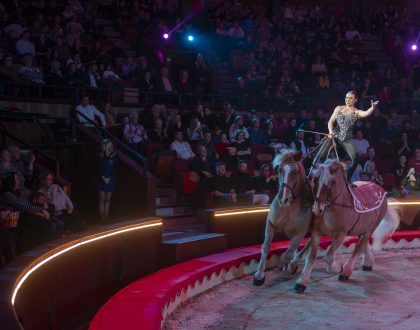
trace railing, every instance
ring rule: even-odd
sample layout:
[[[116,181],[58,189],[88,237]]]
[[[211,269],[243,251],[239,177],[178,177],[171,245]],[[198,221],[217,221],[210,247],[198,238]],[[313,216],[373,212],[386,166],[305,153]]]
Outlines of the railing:
[[[177,93],[151,92],[139,91],[139,102],[135,103],[123,103],[122,93],[123,89],[122,86],[119,90],[109,89],[98,89],[81,86],[66,86],[26,84],[0,81],[0,94],[3,90],[3,95],[11,97],[14,101],[19,100],[32,101],[40,99],[59,101],[65,103],[72,103],[80,101],[81,96],[86,95],[90,96],[94,101],[108,101],[120,106],[135,107],[151,106],[157,103],[164,103],[170,106],[189,108],[194,107],[199,101],[214,106],[219,106],[226,102],[229,102],[238,107],[239,110],[247,110],[254,108],[260,111],[283,111],[287,112],[291,111],[302,110],[313,111],[317,109],[330,109],[334,106],[343,102],[343,93],[338,93],[335,91],[319,91],[317,95],[294,97],[290,96],[278,97],[263,97],[259,95],[241,96],[237,95],[215,94]],[[419,106],[420,100],[406,98],[404,99],[395,99],[386,103],[385,107],[396,107]],[[24,89],[23,93],[20,89]]]
[[[57,178],[60,177],[60,164],[58,160],[51,156],[46,153],[40,149],[22,140],[10,133],[5,129],[3,125],[0,125],[0,133],[4,136],[6,136],[29,149],[33,150],[34,151],[36,155],[40,155],[47,159],[55,164],[55,174]]]
[[[144,157],[139,153],[128,145],[116,137],[110,132],[105,128],[103,128],[94,121],[92,120],[82,113],[76,110],[77,115],[81,116],[85,120],[95,127],[102,135],[102,136],[106,136],[108,138],[121,150],[127,153],[128,156],[136,161],[140,162],[144,170],[145,175],[147,172],[147,159]]]

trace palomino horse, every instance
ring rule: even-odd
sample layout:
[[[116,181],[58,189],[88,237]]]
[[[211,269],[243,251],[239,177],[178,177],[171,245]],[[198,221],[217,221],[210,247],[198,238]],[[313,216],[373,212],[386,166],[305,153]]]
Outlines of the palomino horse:
[[[390,199],[386,199],[386,192],[378,185],[368,182],[356,182],[356,188],[349,188],[346,182],[344,174],[345,166],[336,160],[327,160],[324,164],[318,165],[313,173],[314,177],[313,185],[314,201],[312,209],[315,216],[313,222],[311,232],[311,247],[306,259],[304,269],[296,282],[295,289],[298,293],[303,293],[308,284],[317,253],[321,236],[326,234],[332,238],[332,243],[326,255],[327,270],[340,273],[339,280],[344,281],[348,280],[352,273],[357,256],[363,251],[362,270],[371,271],[374,261],[372,250],[369,244],[369,239],[372,235],[374,250],[379,250],[383,242],[397,229],[400,219],[397,206],[387,204]],[[342,243],[346,235],[359,235],[359,241],[353,251],[351,258],[345,263],[340,272],[340,266],[334,259],[336,250]],[[357,198],[363,195],[363,199]]]
[[[289,248],[281,257],[281,261],[280,268],[287,269],[289,263],[293,273],[296,271],[299,258],[303,253],[298,255],[295,253],[298,247],[308,230],[312,216],[311,208],[313,201],[310,187],[306,180],[304,168],[301,162],[301,153],[286,149],[276,156],[273,162],[273,167],[277,173],[279,185],[279,190],[272,203],[266,221],[265,238],[262,248],[261,257],[257,271],[254,275],[253,284],[259,286],[265,282],[265,277],[264,273],[267,259],[274,233],[283,233],[288,236],[291,240]]]

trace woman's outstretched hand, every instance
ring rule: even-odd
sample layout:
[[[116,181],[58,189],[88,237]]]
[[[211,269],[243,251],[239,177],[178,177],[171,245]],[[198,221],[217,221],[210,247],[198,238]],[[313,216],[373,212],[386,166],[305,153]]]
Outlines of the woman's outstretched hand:
[[[379,101],[375,101],[375,103],[372,99],[371,101],[371,105],[374,110],[378,105],[379,103]]]

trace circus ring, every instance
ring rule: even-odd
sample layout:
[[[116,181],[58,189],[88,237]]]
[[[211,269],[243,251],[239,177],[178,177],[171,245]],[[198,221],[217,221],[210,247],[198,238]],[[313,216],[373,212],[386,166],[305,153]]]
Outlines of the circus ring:
[[[79,237],[75,236],[50,243],[28,252],[0,271],[0,329],[85,329],[90,324],[90,329],[160,329],[167,317],[183,303],[191,298],[212,288],[223,288],[219,284],[242,278],[253,272],[259,257],[267,208],[244,208],[237,210],[208,210],[209,231],[216,231],[226,234],[228,248],[219,253],[209,254],[162,269],[162,218],[139,219],[106,227],[99,227]],[[404,205],[404,220],[400,230],[388,244],[398,244],[398,248],[417,248],[419,243],[420,214],[419,201],[411,201],[417,205]],[[288,242],[279,237],[280,241],[274,242],[271,249],[269,267],[275,266],[278,256],[287,248]],[[349,237],[345,244],[350,247],[356,239]],[[321,245],[324,249],[330,244],[326,238]]]
[[[259,320],[255,326],[251,317],[266,304],[260,304],[264,299],[271,302],[271,307],[279,309],[279,302],[283,303],[283,312],[290,315],[290,295],[302,297],[310,295],[311,285],[304,295],[293,294],[294,279],[289,278],[285,280],[279,272],[268,272],[267,288],[248,289],[252,287],[250,275],[255,272],[260,255],[260,244],[234,248],[229,250],[183,262],[159,271],[135,282],[123,289],[111,298],[96,314],[90,325],[90,330],[131,329],[199,329],[203,328],[214,329],[222,328],[227,329],[257,329],[270,328],[265,321],[273,319],[272,314],[261,312],[263,320]],[[395,233],[385,245],[385,249],[400,250],[420,249],[419,201],[406,201],[402,206],[405,212],[401,227],[411,230],[401,230]],[[241,219],[251,217],[249,228],[258,228],[258,222],[254,221],[257,214],[261,217],[264,213],[263,208],[247,209],[217,211],[212,214],[210,228],[224,229],[229,232],[228,239],[234,242],[227,245],[231,247],[250,240],[249,231],[243,241],[232,231]],[[193,308],[187,306],[185,318],[189,320],[186,324],[178,320],[178,327],[165,326],[165,320],[178,309],[182,312],[185,303],[199,295],[202,302],[194,302]],[[281,240],[272,244],[266,268],[274,268],[278,263],[279,256],[287,249],[289,241]],[[220,314],[214,323],[209,322],[201,324],[202,315],[212,313],[211,306],[218,305]],[[303,328],[303,324],[299,325],[296,319],[309,320],[313,328],[314,319],[308,318],[308,312],[313,312],[313,307],[292,320],[293,328]],[[287,328],[281,310],[277,310],[277,316],[272,325],[271,329]],[[358,238],[348,236],[340,252],[347,253],[352,250]],[[344,329],[348,327],[365,329],[376,328],[357,324],[357,317],[353,317],[355,323],[332,327]],[[234,294],[240,285],[246,286],[248,291],[241,298]],[[340,284],[356,286],[363,279],[357,278],[359,272],[355,271],[352,282]],[[320,245],[321,252],[326,250],[331,242],[328,238],[323,238]],[[377,272],[362,272],[371,277],[381,273],[380,261],[378,259]],[[419,314],[410,313],[401,317],[418,321]],[[325,313],[330,313],[328,306],[333,304],[334,298],[330,298],[328,303],[323,305]],[[314,273],[314,277],[330,279],[331,275],[324,273],[318,274]],[[311,299],[315,306],[321,299],[312,293]],[[344,291],[339,298],[343,301],[352,300],[351,296],[346,297]],[[236,298],[245,299],[244,306],[237,306]],[[420,302],[420,297],[416,292],[418,300],[413,302],[412,309],[416,310],[416,303]],[[228,297],[229,302],[221,301],[220,296]],[[315,284],[311,284],[314,291],[321,291]],[[232,318],[225,320],[230,311],[234,314]],[[345,314],[350,315],[351,311],[344,306]],[[220,288],[230,286],[233,291]],[[242,226],[238,231],[243,232],[246,226]],[[415,282],[412,287],[418,287],[418,281]],[[201,304],[202,309],[198,308],[198,312],[194,311]],[[301,306],[300,301],[293,303]],[[258,298],[258,289],[262,292]],[[409,267],[414,270],[419,267]],[[382,318],[379,314],[375,318]],[[419,269],[416,275],[420,275]],[[213,291],[220,289],[218,293]],[[282,321],[285,327],[281,327]],[[250,301],[255,303],[250,305]],[[399,307],[394,305],[394,309]],[[223,320],[223,324],[218,323]]]

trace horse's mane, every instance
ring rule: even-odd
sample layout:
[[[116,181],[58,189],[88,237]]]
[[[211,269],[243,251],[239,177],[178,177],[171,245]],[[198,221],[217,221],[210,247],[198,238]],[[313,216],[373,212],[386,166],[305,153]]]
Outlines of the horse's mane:
[[[334,164],[335,164],[341,167],[342,171],[345,172],[347,168],[347,165],[344,163],[336,159],[326,159],[323,163],[317,164],[314,171],[313,170],[313,175],[316,177],[318,177],[321,173],[325,169],[330,166]]]
[[[294,162],[295,160],[294,158],[297,153],[297,151],[293,149],[288,149],[284,148],[286,149],[282,149],[279,154],[277,154],[272,162],[272,166],[275,170],[277,166],[278,167],[282,166],[284,163],[289,162]]]

